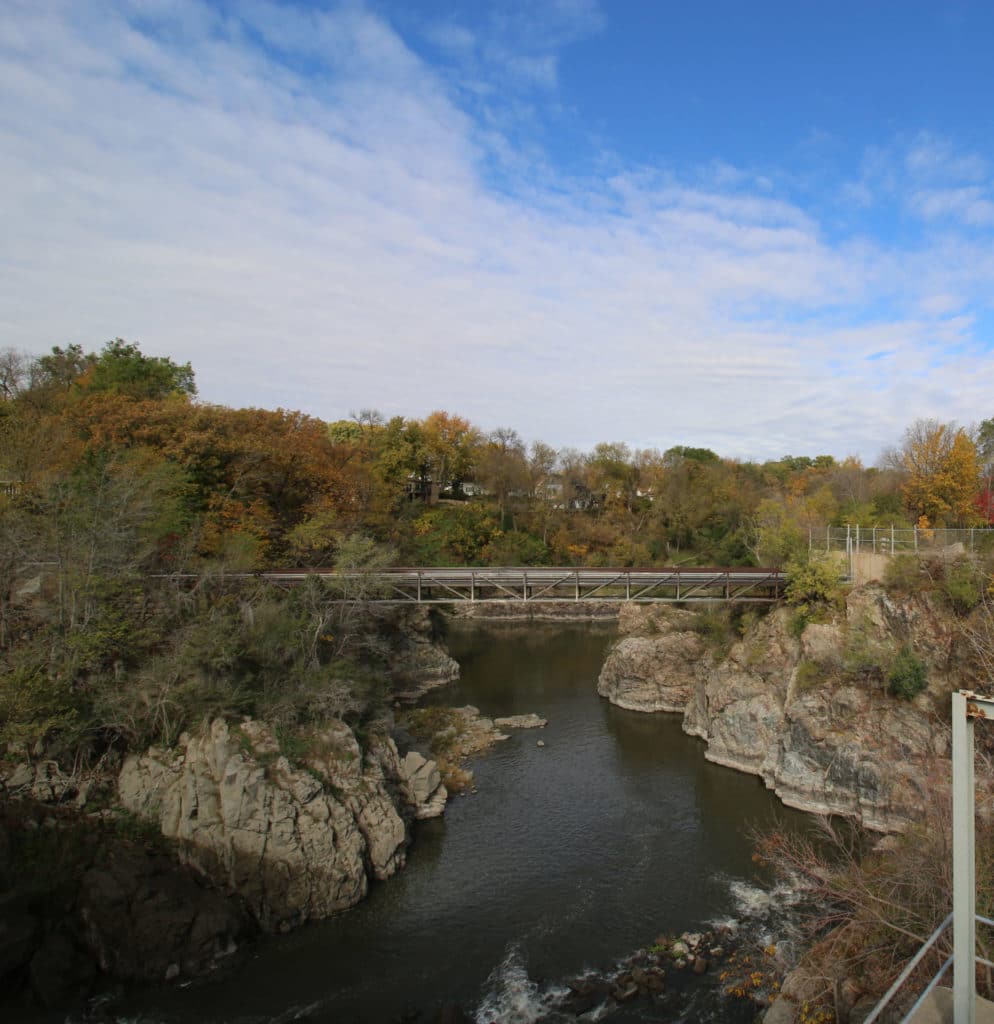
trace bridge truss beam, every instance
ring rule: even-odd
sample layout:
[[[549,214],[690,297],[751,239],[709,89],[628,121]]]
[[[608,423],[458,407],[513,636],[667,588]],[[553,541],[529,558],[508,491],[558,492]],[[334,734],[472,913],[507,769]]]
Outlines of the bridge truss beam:
[[[379,603],[436,603],[499,601],[535,603],[557,601],[621,601],[673,603],[726,601],[731,602],[772,602],[782,597],[788,579],[784,572],[773,569],[673,568],[667,569],[527,568],[443,568],[395,569],[355,575],[356,589],[373,595],[370,599]],[[293,585],[309,574],[340,581],[348,592],[351,575],[325,571],[292,570],[262,573],[262,577],[283,585]]]

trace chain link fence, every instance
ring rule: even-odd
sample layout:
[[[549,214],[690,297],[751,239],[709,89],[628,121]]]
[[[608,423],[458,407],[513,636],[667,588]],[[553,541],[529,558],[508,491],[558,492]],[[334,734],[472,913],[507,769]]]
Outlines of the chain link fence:
[[[850,556],[860,554],[877,554],[884,555],[908,553],[929,556],[964,554],[982,554],[994,552],[994,528],[967,528],[959,529],[929,528],[870,527],[857,525],[837,527],[812,528],[809,532],[809,547],[812,551],[839,552]]]

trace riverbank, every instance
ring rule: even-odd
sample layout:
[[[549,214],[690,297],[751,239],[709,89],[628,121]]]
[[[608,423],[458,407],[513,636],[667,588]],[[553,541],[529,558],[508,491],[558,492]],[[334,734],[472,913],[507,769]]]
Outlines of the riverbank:
[[[454,621],[476,621],[488,623],[498,623],[589,622],[612,623],[618,619],[624,601],[590,599],[575,601],[524,601],[510,599],[506,600],[491,600],[454,602],[448,609],[448,617]]]
[[[11,748],[0,764],[0,896],[5,911],[0,927],[0,977],[7,1003],[67,1009],[107,982],[180,983],[230,967],[260,934],[284,932],[343,911],[365,898],[372,882],[389,878],[404,866],[414,823],[441,815],[448,797],[436,763],[410,743],[398,749],[392,713],[374,686],[395,697],[444,685],[458,676],[459,666],[446,652],[439,625],[428,609],[412,608],[375,615],[362,624],[374,640],[381,670],[345,679],[328,676],[308,694],[288,698],[307,705],[307,717],[275,714],[272,720],[218,715],[180,734],[175,743],[128,751],[110,750],[89,768],[69,770],[43,755],[32,761],[24,748]],[[350,723],[329,709],[342,705],[353,710]]]
[[[640,964],[624,965],[661,935],[707,932],[706,921],[746,920],[739,889],[760,902],[747,825],[771,823],[783,814],[756,780],[707,763],[698,746],[674,721],[622,711],[596,696],[596,679],[615,631],[603,625],[559,624],[518,628],[454,622],[447,643],[462,667],[460,679],[423,697],[423,707],[472,706],[486,719],[536,712],[549,723],[542,729],[514,733],[471,762],[478,794],[449,800],[444,816],[417,823],[404,870],[370,886],[367,897],[347,912],[282,935],[264,936],[251,947],[251,970],[223,967],[202,981],[126,991],[113,1006],[114,1015],[161,1021],[221,1022],[286,1020],[290,1015],[373,1024],[404,1020],[433,1021],[444,1005],[458,1004],[472,1019],[485,1006],[498,1006],[500,1024],[520,1024],[521,999],[531,1012],[581,976],[614,977]],[[611,1021],[626,1024],[689,1006],[725,1007],[717,958],[704,976],[674,967],[659,1002],[644,993],[612,1008]],[[749,1007],[732,998],[730,1021],[749,1021]]]

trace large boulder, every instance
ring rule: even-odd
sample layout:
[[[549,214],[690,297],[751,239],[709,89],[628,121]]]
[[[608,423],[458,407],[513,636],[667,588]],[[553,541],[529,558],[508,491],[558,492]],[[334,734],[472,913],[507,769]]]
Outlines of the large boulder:
[[[598,692],[615,704],[628,710],[683,712],[696,686],[704,679],[710,660],[702,639],[692,628],[696,621],[695,614],[681,610],[627,604],[622,606],[618,629],[623,635],[612,648],[602,668],[598,682]]]
[[[331,722],[309,739],[310,752],[298,768],[279,752],[271,731],[263,723],[247,722],[233,729],[219,719],[203,735],[185,737],[176,751],[150,750],[144,755],[127,757],[119,778],[119,796],[125,808],[156,822],[164,836],[177,840],[183,859],[207,877],[240,894],[265,930],[285,930],[307,920],[322,918],[355,904],[367,893],[369,877],[387,878],[405,863],[407,836],[405,815],[416,816],[439,792],[407,794],[398,754],[392,740],[380,737],[363,755],[353,734],[343,722]]]

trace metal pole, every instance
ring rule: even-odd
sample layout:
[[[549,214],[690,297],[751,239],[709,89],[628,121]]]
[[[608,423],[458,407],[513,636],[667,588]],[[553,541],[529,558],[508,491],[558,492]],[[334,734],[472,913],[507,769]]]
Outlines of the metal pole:
[[[975,1024],[976,1004],[975,979],[975,917],[976,911],[975,876],[974,759],[974,721],[967,713],[967,698],[964,692],[952,693],[953,838],[953,895],[954,981],[954,1024]]]

